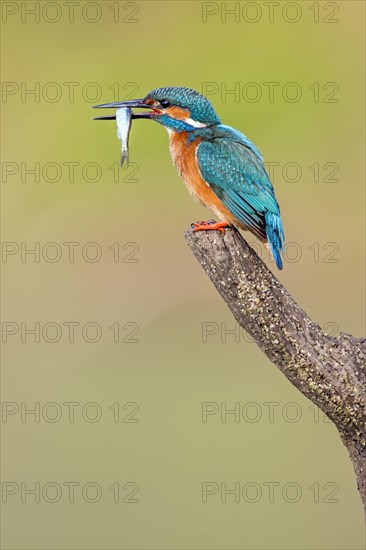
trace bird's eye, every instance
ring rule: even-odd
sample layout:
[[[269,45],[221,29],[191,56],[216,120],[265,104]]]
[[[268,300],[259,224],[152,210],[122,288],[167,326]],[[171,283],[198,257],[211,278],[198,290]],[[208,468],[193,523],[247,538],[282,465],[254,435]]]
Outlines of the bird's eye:
[[[164,99],[160,101],[160,103],[163,108],[167,108],[170,107],[171,103],[167,100]]]

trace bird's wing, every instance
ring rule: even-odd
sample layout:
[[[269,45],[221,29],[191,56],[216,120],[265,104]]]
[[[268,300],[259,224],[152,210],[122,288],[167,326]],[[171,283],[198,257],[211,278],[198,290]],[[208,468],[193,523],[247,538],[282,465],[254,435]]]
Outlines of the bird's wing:
[[[241,223],[261,238],[267,239],[266,228],[266,213],[272,213],[279,217],[279,207],[274,194],[274,190],[260,158],[256,153],[241,143],[222,137],[209,141],[203,141],[197,146],[196,155],[200,174],[224,204]]]

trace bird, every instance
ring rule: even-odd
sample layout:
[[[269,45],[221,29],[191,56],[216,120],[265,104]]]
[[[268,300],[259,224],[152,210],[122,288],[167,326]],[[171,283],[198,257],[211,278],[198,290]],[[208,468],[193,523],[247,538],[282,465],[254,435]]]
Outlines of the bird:
[[[284,233],[279,206],[275,194],[274,189],[263,163],[263,157],[255,145],[241,132],[229,126],[222,124],[211,102],[197,91],[185,87],[171,86],[154,89],[141,99],[114,102],[94,106],[94,108],[132,108],[131,119],[150,119],[165,127],[169,135],[170,151],[173,162],[192,196],[198,203],[207,207],[218,218],[218,222],[212,220],[192,223],[193,231],[202,231],[219,230],[224,232],[227,227],[233,226],[238,229],[248,230],[268,247],[278,268],[283,269],[282,257],[284,249]],[[95,117],[114,120],[115,116]],[[136,107],[143,111],[133,111]]]

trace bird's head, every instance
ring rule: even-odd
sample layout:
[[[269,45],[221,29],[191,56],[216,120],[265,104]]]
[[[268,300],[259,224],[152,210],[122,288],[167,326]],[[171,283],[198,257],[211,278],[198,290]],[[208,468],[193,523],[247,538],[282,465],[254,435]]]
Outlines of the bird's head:
[[[152,90],[145,98],[128,101],[123,101],[95,106],[95,108],[120,108],[124,107],[137,108],[141,108],[147,111],[142,112],[137,112],[133,111],[132,118],[143,118],[157,121],[169,130],[180,132],[187,131],[192,131],[199,128],[220,124],[220,120],[210,102],[203,96],[197,92],[191,89],[182,87],[165,87]],[[115,118],[113,117],[100,117],[103,118]]]

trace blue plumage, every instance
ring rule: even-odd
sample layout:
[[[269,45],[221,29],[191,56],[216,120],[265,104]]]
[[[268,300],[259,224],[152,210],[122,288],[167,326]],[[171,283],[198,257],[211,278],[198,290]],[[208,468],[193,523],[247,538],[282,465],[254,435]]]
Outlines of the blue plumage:
[[[176,105],[189,110],[191,117],[196,121],[211,125],[214,124],[220,124],[220,120],[209,100],[196,91],[189,88],[170,86],[156,89],[150,92],[144,99],[155,100],[158,102],[162,99],[169,102],[172,105]]]
[[[227,126],[219,125],[213,133],[198,145],[196,154],[199,169],[203,179],[209,184],[216,194],[239,221],[263,241],[268,240],[271,251],[278,267],[282,270],[281,252],[283,251],[284,237],[279,206],[275,197],[274,190],[262,162],[262,158],[259,152],[246,136]]]

